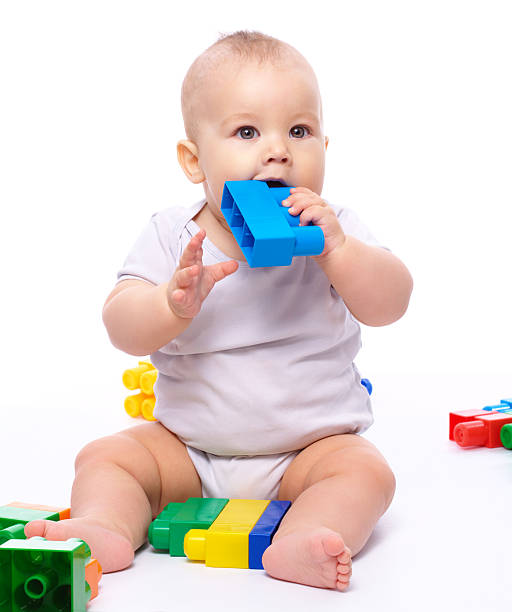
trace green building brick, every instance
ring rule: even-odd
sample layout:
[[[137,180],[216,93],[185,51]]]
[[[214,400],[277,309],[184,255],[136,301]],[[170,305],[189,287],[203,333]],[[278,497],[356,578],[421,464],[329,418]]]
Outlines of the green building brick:
[[[183,544],[186,533],[192,529],[208,529],[215,520],[229,500],[225,498],[190,498],[184,503],[170,503],[165,508],[150,525],[148,535],[149,541],[155,549],[168,550],[171,556],[185,556]]]
[[[12,506],[0,506],[0,545],[11,539],[25,539],[24,526],[32,520],[43,519],[59,521],[60,517],[59,511],[52,511]]]
[[[7,541],[11,539],[26,539],[24,531],[24,524],[16,524],[0,529],[0,545]]]
[[[0,529],[17,524],[22,524],[24,525],[33,520],[44,519],[58,521],[61,519],[58,511],[36,510],[38,509],[25,508],[13,506],[0,506]]]
[[[85,612],[87,603],[91,596],[90,588],[85,579],[85,566],[90,560],[90,549],[86,543],[78,539],[70,539],[66,541],[48,541],[38,536],[25,540],[12,539],[0,546],[0,612],[22,612],[32,610],[40,612]]]

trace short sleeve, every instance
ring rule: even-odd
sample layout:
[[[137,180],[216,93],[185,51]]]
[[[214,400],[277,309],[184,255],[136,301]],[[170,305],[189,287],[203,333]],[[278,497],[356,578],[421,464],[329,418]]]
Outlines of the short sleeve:
[[[385,246],[380,243],[369,229],[360,219],[354,211],[348,208],[337,209],[334,207],[341,226],[345,234],[352,236],[365,243],[371,246],[386,248]]]
[[[117,277],[119,281],[130,279],[140,279],[156,285],[169,281],[176,267],[176,262],[171,250],[169,226],[163,221],[161,213],[155,213],[142,232],[131,249],[122,267],[119,271]]]

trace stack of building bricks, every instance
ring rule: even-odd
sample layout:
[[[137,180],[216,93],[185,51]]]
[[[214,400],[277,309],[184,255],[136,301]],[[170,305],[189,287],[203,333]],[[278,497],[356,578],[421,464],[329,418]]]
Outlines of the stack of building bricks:
[[[192,560],[203,560],[207,566],[220,567],[262,569],[262,555],[271,542],[283,517],[292,503],[288,501],[251,500],[218,498],[190,498],[184,503],[170,503],[150,525],[148,537],[150,542],[155,549],[166,550],[173,556],[186,556]]]
[[[485,446],[489,448],[504,447],[512,450],[512,398],[500,400],[499,404],[486,406],[479,410],[477,409],[464,410],[450,413],[449,438],[462,447],[470,447]]]
[[[61,509],[16,502],[0,507],[0,612],[21,612],[27,610],[38,610],[42,612],[85,612],[87,603],[98,595],[98,584],[102,574],[101,567],[96,559],[91,559],[90,547],[82,540],[73,538],[66,541],[49,541],[41,537],[25,538],[24,527],[31,520],[42,519],[58,521],[69,518],[69,509]]]
[[[153,412],[155,404],[155,397],[153,389],[157,376],[157,371],[150,362],[140,361],[137,367],[125,370],[122,380],[125,387],[130,390],[139,390],[139,392],[128,396],[125,400],[124,406],[127,413],[134,418],[142,416],[147,420],[152,421],[156,420],[153,416]]]

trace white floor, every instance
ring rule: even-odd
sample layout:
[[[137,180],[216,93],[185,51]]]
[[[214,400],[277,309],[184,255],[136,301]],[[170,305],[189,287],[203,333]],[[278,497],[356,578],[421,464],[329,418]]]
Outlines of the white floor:
[[[376,421],[366,436],[384,452],[396,474],[399,488],[389,512],[383,517],[364,551],[354,561],[352,587],[344,594],[275,581],[260,571],[215,569],[157,553],[147,546],[137,553],[134,565],[126,571],[102,577],[100,596],[89,605],[90,612],[165,612],[187,608],[193,610],[207,607],[210,612],[240,609],[253,610],[287,608],[295,610],[400,610],[502,611],[512,604],[510,585],[512,538],[512,452],[502,448],[463,450],[447,440],[448,411],[455,409],[478,407],[512,395],[512,383],[504,377],[446,376],[374,377],[374,409]],[[2,463],[2,503],[16,499],[49,504],[68,504],[74,455],[86,441],[134,424],[121,410],[111,410],[122,398],[124,392],[104,379],[99,381],[94,392],[73,395],[68,388],[42,394],[29,388],[12,400],[11,410],[5,411],[4,432],[0,455]],[[23,407],[38,406],[28,421]]]

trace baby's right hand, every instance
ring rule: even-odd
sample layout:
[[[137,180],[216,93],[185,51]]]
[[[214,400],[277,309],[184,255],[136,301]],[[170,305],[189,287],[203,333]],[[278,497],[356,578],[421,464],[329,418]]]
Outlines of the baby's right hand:
[[[169,307],[176,316],[183,318],[193,318],[199,313],[202,303],[216,283],[237,270],[239,266],[235,259],[208,266],[204,266],[202,262],[202,243],[207,233],[202,228],[190,241],[183,253],[179,265],[167,287],[167,296]]]

